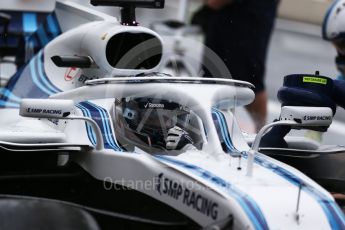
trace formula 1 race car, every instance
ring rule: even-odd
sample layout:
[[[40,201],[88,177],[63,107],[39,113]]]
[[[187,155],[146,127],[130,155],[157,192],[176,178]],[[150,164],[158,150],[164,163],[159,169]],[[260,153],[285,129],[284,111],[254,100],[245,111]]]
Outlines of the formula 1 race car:
[[[2,155],[0,181],[0,225],[7,229],[36,229],[40,227],[54,226],[59,229],[111,229],[115,228],[126,229],[247,229],[345,229],[345,216],[330,193],[298,170],[257,151],[259,142],[265,130],[257,135],[252,148],[245,141],[231,109],[249,104],[255,97],[250,83],[228,79],[187,77],[174,77],[156,72],[164,58],[164,45],[159,35],[148,29],[139,26],[135,18],[135,7],[163,8],[164,0],[129,1],[111,0],[91,0],[92,5],[122,6],[121,22],[112,17],[71,2],[57,2],[55,11],[48,17],[49,23],[37,30],[41,31],[26,42],[38,48],[46,34],[57,35],[46,45],[34,50],[34,55],[10,80],[6,87],[2,89],[0,116],[0,146]],[[301,120],[301,107],[293,106],[283,108],[280,122],[293,126],[326,127],[331,123],[332,110],[326,107],[317,108],[311,107],[303,108],[303,116],[321,116],[329,119]]]

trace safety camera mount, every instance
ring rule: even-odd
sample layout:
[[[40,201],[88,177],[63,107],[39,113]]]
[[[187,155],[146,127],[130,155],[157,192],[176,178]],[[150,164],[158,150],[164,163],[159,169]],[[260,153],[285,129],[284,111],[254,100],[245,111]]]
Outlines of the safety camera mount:
[[[91,0],[91,4],[95,6],[114,6],[121,7],[121,23],[122,25],[131,26],[137,26],[138,22],[136,21],[135,8],[150,8],[159,9],[164,8],[164,6],[165,0]]]

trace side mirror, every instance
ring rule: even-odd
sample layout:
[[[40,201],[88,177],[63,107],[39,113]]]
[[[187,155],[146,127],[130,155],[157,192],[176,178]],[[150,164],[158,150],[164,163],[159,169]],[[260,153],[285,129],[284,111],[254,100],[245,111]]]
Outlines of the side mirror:
[[[98,150],[104,149],[104,145],[103,138],[101,131],[98,125],[95,121],[90,118],[81,116],[70,115],[74,108],[74,100],[48,99],[24,99],[21,101],[19,114],[24,117],[37,118],[48,118],[67,120],[83,120],[89,123],[92,127],[95,132],[97,143],[95,148]]]
[[[279,121],[269,124],[265,126],[258,132],[252,145],[251,149],[248,153],[247,170],[247,176],[252,176],[253,172],[253,165],[255,157],[256,152],[258,151],[261,140],[268,130],[276,126],[288,126],[292,128],[300,129],[304,127],[306,128],[313,127],[320,127],[320,129],[330,126],[332,122],[333,114],[332,109],[325,107],[315,107],[293,106],[284,106],[282,108],[280,117]]]
[[[74,104],[73,100],[66,100],[46,99],[24,99],[21,101],[19,114],[24,117],[41,118],[65,118],[70,115],[71,112],[74,108]]]
[[[314,107],[292,106],[284,106],[281,110],[280,121],[294,121],[299,124],[301,124],[301,127],[312,126],[330,126],[332,122],[333,117],[333,113],[331,109],[327,107]]]

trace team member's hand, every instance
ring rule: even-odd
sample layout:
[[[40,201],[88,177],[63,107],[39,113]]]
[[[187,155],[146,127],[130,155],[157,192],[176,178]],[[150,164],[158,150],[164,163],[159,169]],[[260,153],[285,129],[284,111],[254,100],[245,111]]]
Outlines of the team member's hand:
[[[207,4],[211,9],[218,10],[229,4],[233,2],[235,0],[207,0]]]
[[[185,146],[194,144],[192,139],[189,135],[188,132],[184,131],[184,130],[177,126],[173,127],[174,128],[169,129],[167,138],[166,143],[166,149],[169,150],[180,150],[184,148]]]
[[[341,74],[341,77],[337,79],[339,79],[343,80],[343,79],[345,75],[345,56],[340,54],[339,53],[337,57],[336,55],[335,64],[336,62],[336,66],[338,70]]]

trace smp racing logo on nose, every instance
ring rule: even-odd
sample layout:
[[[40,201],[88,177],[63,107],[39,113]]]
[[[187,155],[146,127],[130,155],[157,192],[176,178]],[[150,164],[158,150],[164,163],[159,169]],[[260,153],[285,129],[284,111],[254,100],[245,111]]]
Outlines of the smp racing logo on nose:
[[[200,194],[196,191],[191,190],[186,188],[179,183],[167,177],[161,172],[157,177],[156,185],[155,187],[158,193],[162,196],[166,196],[174,199],[180,202],[184,205],[192,208],[198,212],[206,216],[216,220],[218,215],[218,209],[219,205],[212,200]]]

